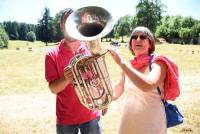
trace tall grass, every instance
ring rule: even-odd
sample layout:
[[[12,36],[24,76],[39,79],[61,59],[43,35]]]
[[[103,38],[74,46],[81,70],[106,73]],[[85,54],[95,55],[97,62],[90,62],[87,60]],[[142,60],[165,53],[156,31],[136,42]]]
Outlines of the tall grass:
[[[0,105],[0,133],[17,133],[15,134],[34,133],[42,134],[51,133],[55,133],[55,96],[51,94],[47,86],[44,76],[44,56],[47,51],[53,44],[47,47],[43,43],[39,42],[32,43],[23,41],[10,41],[8,49],[4,49],[0,50]],[[184,124],[167,130],[169,134],[200,134],[200,83],[200,46],[190,45],[166,44],[161,45],[156,45],[156,50],[155,54],[160,55],[160,54],[165,55],[173,59],[179,65],[180,81],[181,93],[176,102],[180,110],[185,117]],[[111,104],[107,113],[102,119],[103,134],[116,134],[123,108],[123,95],[120,99],[112,103]],[[108,69],[112,82],[116,82],[121,71],[119,67],[114,62],[110,56],[106,53],[106,61]],[[132,56],[125,44],[122,44],[120,48],[120,52],[123,58],[128,62]],[[103,43],[103,48],[107,47],[109,43]],[[15,103],[16,107],[12,107]]]

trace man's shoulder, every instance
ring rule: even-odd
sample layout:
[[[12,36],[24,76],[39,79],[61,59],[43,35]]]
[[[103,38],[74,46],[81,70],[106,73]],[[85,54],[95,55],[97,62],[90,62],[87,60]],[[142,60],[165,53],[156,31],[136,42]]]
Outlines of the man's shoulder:
[[[55,43],[55,46],[51,48],[49,48],[46,54],[46,55],[53,56],[58,55],[60,48],[60,42],[56,42],[58,43]]]

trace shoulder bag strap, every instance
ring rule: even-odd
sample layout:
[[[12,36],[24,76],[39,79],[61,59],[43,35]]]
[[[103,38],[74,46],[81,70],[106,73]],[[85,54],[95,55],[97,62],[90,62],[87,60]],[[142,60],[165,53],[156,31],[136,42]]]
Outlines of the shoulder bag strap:
[[[153,55],[149,55],[149,60],[150,58],[149,63],[149,69],[151,72],[152,68],[152,61]],[[159,87],[157,87],[158,94],[161,95],[161,91]],[[161,98],[162,102],[164,102],[163,98],[162,100]]]

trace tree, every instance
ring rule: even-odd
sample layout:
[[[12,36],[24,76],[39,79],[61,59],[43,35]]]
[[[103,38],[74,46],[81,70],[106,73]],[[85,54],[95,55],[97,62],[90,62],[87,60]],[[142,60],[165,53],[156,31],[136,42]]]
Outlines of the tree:
[[[156,30],[155,35],[158,39],[158,37],[165,38],[167,40],[169,40],[170,36],[169,31],[168,27],[169,29],[170,20],[170,16],[166,16],[162,18],[161,21],[161,25],[157,26]]]
[[[164,11],[164,9],[163,11],[164,6],[165,5],[161,4],[160,0],[140,0],[140,1],[136,7],[136,16],[135,21],[136,19],[136,24],[139,26],[143,26],[147,27],[153,32],[155,32],[157,25],[159,25],[160,21],[162,17],[163,16],[161,16]]]
[[[182,40],[182,43],[185,44],[189,44],[191,40],[192,32],[191,34],[191,29],[187,28],[181,28],[179,31],[179,35]]]
[[[30,31],[34,31],[32,32],[36,33],[36,25],[32,24],[26,24],[27,26],[27,31],[29,32]]]
[[[193,26],[197,21],[191,17],[184,17],[182,21],[182,27],[185,28],[192,28]]]
[[[37,27],[37,31],[38,39],[46,43],[46,47],[48,44],[48,42],[52,41],[53,33],[54,35],[54,30],[52,22],[51,23],[52,18],[50,16],[50,11],[47,7],[43,10],[45,10],[43,16],[41,20],[39,20],[39,23]]]
[[[8,21],[4,21],[6,22],[3,22],[3,27],[4,25],[5,31],[6,31],[8,35],[11,40],[26,40],[26,36],[29,31],[37,32],[36,31],[36,25],[32,24],[21,23]]]
[[[107,39],[108,37],[110,42],[112,37],[113,39],[114,35],[114,29],[115,31],[114,27],[105,37],[102,38],[106,38],[106,43],[107,41]]]
[[[131,29],[134,29],[137,25],[137,20],[136,16],[132,16],[131,18],[131,22],[130,25]]]
[[[18,29],[19,36],[19,40],[26,40],[26,36],[28,31],[27,24],[23,23],[20,23],[19,26],[19,31]]]
[[[0,48],[7,48],[8,44],[9,37],[8,36],[5,30],[1,24],[0,26]]]
[[[120,34],[118,35],[122,36],[122,42],[124,42],[124,38],[123,37],[130,34],[130,31],[131,19],[130,20],[131,17],[127,15],[125,16],[120,18],[117,25],[116,26],[116,34]]]
[[[191,17],[184,17],[183,19],[182,17],[182,22],[181,29],[179,31],[179,35],[182,40],[182,41],[184,44],[188,44],[192,42],[195,43],[196,38],[197,36],[196,37],[196,32],[195,32],[196,30],[194,29],[195,25],[198,21],[194,19]],[[197,26],[196,28],[198,29]]]
[[[61,11],[55,15],[55,16],[52,20],[52,24],[54,27],[54,32],[53,41],[57,41],[56,42],[60,41],[63,37],[63,35],[60,29],[60,23],[61,17],[63,13],[63,10]]]
[[[36,40],[36,36],[34,32],[32,31],[31,31],[27,33],[27,40],[33,42]]]
[[[193,25],[191,29],[192,35],[193,40],[192,38],[193,45],[194,44],[198,44],[199,36],[200,38],[200,21],[196,21],[194,25]]]
[[[12,40],[17,40],[19,36],[18,32],[19,26],[17,22],[12,22],[8,21],[10,22],[4,22],[3,24],[7,33],[8,33],[9,38]]]
[[[191,17],[173,16],[164,16],[161,21],[161,25],[158,26],[155,33],[156,37],[160,37],[164,38],[171,43],[182,43],[187,44],[192,42],[192,43],[196,44],[198,43],[198,39],[200,31],[200,22],[196,20]]]
[[[164,38],[169,42],[179,43],[180,36],[179,35],[179,30],[181,29],[182,25],[182,17],[180,16],[166,16],[164,17],[163,17],[161,21],[161,25],[158,26],[156,30],[155,35],[156,37],[160,37]]]
[[[169,28],[169,33],[170,35],[169,36],[172,40],[174,38],[175,39],[179,39],[179,37],[180,39],[179,32],[182,27],[182,23],[183,17],[181,16],[171,16],[171,18],[169,20],[169,25],[168,30]],[[177,43],[179,42],[174,42]]]

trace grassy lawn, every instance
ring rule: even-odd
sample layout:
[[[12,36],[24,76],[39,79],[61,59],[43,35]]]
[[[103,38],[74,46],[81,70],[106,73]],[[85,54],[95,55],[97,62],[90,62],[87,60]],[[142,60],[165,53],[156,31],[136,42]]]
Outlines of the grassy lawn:
[[[22,134],[33,133],[42,134],[55,133],[55,97],[49,90],[44,77],[44,58],[45,54],[50,47],[53,47],[53,43],[46,47],[44,43],[38,42],[33,43],[22,41],[10,41],[8,49],[4,49],[0,50],[0,127],[0,133],[11,134]],[[184,124],[176,127],[168,129],[168,134],[200,134],[200,83],[200,46],[196,45],[188,45],[166,44],[158,44],[156,47],[156,54],[161,54],[172,58],[179,66],[180,80],[181,93],[176,102],[180,110],[185,117]],[[102,119],[103,134],[116,134],[120,119],[121,114],[123,107],[123,97],[122,97],[110,105],[108,112]],[[117,80],[120,73],[120,69],[114,62],[108,54],[106,54],[107,67],[113,83]],[[130,59],[131,55],[124,43],[119,49],[122,56],[127,62]],[[103,48],[108,47],[108,43],[103,43]]]

